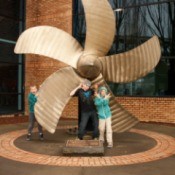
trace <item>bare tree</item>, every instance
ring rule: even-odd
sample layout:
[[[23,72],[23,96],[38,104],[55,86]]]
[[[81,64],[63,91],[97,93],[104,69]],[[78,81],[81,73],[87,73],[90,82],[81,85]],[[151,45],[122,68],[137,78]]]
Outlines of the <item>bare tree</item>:
[[[161,43],[163,50],[163,55],[173,55],[174,57],[175,48],[172,47],[175,47],[173,43],[175,42],[175,2],[166,2],[168,3],[153,5],[144,7],[141,11],[142,18],[143,18],[145,23],[147,26],[147,28],[152,35],[158,35],[161,41]],[[169,47],[172,48],[167,51],[168,48],[166,47],[171,46]],[[159,0],[158,0],[158,2],[162,2]]]
[[[141,14],[150,33],[154,35],[158,35],[160,39],[162,48],[162,52],[163,56],[168,56],[175,57],[175,2],[167,2],[165,3],[161,3],[156,5],[150,6],[148,6],[141,11]],[[174,79],[175,73],[175,59],[169,59],[168,61],[169,65],[168,76],[168,95],[175,95],[175,83]],[[158,0],[158,3],[162,1]]]

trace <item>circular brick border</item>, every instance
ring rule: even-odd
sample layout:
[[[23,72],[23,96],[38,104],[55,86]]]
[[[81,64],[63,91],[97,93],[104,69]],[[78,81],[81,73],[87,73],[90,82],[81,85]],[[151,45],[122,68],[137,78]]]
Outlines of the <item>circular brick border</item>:
[[[52,156],[34,153],[22,150],[18,148],[14,145],[14,141],[19,137],[25,134],[26,134],[26,130],[20,130],[7,133],[0,135],[0,156],[17,161],[22,162],[36,164],[44,165],[63,166],[74,166],[78,167],[79,166],[88,167],[103,166],[126,165],[142,163],[153,161],[168,157],[174,154],[175,154],[175,138],[174,138],[170,136],[146,130],[133,129],[129,131],[131,132],[147,136],[153,139],[157,142],[156,146],[155,146],[151,149],[143,152],[126,155],[115,156],[105,157],[72,157],[56,156]],[[66,128],[64,126],[60,128],[62,129]]]

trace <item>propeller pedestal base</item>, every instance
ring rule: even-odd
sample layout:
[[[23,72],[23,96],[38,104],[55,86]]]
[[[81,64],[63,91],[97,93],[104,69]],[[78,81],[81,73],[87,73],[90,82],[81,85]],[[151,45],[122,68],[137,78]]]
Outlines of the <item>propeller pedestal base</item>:
[[[100,155],[104,155],[104,150],[103,143],[98,140],[67,140],[65,146],[63,148],[63,154],[66,155],[77,155],[81,154]]]

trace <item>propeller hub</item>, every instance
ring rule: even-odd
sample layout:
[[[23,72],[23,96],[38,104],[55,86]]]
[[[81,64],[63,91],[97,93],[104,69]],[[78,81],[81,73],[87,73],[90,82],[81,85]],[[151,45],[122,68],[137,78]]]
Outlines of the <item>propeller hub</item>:
[[[77,66],[78,73],[83,77],[90,79],[93,79],[97,77],[100,73],[102,69],[102,64],[100,60],[97,56],[93,55],[83,55],[79,60]]]

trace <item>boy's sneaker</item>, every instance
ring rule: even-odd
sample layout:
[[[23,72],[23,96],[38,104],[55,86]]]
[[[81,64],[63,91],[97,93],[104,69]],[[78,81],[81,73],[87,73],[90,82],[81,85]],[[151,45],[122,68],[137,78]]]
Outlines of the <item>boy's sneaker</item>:
[[[43,133],[40,133],[39,136],[39,138],[42,142],[44,140]]]
[[[110,148],[114,147],[113,146],[113,143],[108,143],[107,147]]]
[[[29,134],[31,133],[27,134],[26,140],[29,141],[31,140],[31,134]]]

